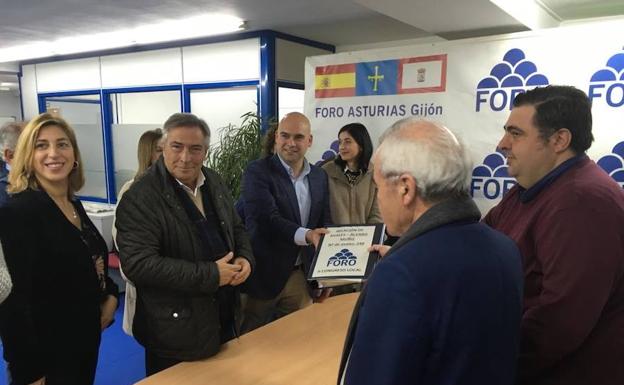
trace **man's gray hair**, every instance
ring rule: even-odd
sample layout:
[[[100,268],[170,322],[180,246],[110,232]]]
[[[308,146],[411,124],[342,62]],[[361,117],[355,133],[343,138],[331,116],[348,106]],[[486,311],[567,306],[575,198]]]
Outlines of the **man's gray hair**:
[[[210,144],[210,130],[207,123],[203,119],[199,118],[195,115],[190,113],[175,113],[169,117],[163,126],[163,141],[166,141],[168,135],[171,130],[178,127],[198,127],[202,131],[204,138],[204,143],[207,149]]]
[[[454,197],[463,197],[468,196],[471,177],[472,162],[464,147],[452,132],[442,125],[414,118],[407,118],[397,122],[384,132],[380,139],[380,144],[377,151],[377,162],[375,166],[384,178],[391,178],[406,174],[410,175],[415,179],[419,195],[427,202],[435,202]]]
[[[0,127],[0,158],[6,162],[6,159],[4,159],[4,154],[5,148],[15,152],[16,145],[20,134],[22,129],[22,124],[17,122],[8,122]]]

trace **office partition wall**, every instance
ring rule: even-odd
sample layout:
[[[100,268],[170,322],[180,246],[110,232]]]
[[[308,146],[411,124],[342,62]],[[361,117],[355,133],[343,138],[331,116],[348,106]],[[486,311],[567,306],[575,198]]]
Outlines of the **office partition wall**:
[[[257,31],[186,42],[177,46],[136,47],[100,53],[89,57],[66,57],[55,60],[44,59],[21,63],[22,103],[26,120],[47,109],[47,99],[90,94],[99,96],[101,103],[90,106],[94,109],[100,108],[98,128],[80,128],[79,137],[84,136],[89,143],[88,161],[93,168],[87,177],[88,189],[80,192],[82,199],[113,203],[117,201],[117,193],[125,181],[133,177],[136,167],[136,149],[138,138],[145,130],[161,127],[168,116],[175,112],[192,112],[205,119],[213,131],[212,144],[218,142],[220,128],[230,125],[241,125],[241,115],[253,111],[261,117],[264,130],[269,119],[277,119],[285,111],[303,111],[301,93],[304,87],[304,62],[306,56],[334,52],[334,46],[306,40],[272,31]],[[72,125],[76,124],[68,113],[72,110],[65,107],[59,111]],[[92,136],[100,132],[97,140]]]
[[[99,91],[89,91],[58,94],[51,96],[44,94],[40,95],[40,103],[44,106],[44,110],[51,113],[62,117],[69,122],[75,133],[81,154],[81,158],[85,179],[85,184],[78,194],[91,200],[106,201],[107,197],[106,155],[104,141],[101,108],[101,101]]]
[[[171,114],[182,111],[181,93],[180,89],[169,89],[164,86],[158,89],[131,90],[106,91],[107,99],[110,103],[112,142],[113,153],[115,194],[117,195],[124,183],[134,178],[138,168],[137,147],[140,136],[146,131],[161,128],[166,120]]]

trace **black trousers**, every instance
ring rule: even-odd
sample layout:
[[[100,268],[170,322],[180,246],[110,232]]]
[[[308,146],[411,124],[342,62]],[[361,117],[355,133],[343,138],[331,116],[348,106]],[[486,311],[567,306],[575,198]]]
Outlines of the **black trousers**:
[[[90,385],[94,383],[95,376],[98,357],[99,345],[96,346],[86,347],[80,352],[75,351],[67,352],[60,349],[56,355],[51,355],[46,358],[45,369],[45,385]],[[8,362],[7,369],[9,379],[8,383],[12,385],[18,384],[11,377],[11,364]]]
[[[150,376],[173,366],[181,362],[181,360],[159,356],[155,354],[151,351],[145,348],[145,360],[146,376]]]

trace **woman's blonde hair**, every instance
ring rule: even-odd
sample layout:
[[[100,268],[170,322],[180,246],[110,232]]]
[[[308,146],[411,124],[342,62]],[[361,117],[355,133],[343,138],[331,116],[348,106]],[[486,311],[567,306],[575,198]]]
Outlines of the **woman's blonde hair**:
[[[143,174],[152,164],[152,156],[163,136],[163,131],[159,128],[147,131],[142,134],[138,142],[137,152],[138,164],[138,169],[135,178]]]
[[[73,148],[75,161],[74,167],[69,175],[69,192],[70,196],[83,187],[84,183],[84,176],[81,157],[74,131],[64,119],[47,113],[42,113],[30,121],[23,130],[19,138],[15,151],[15,155],[11,165],[11,169],[9,175],[9,186],[7,191],[13,194],[21,192],[29,188],[37,190],[41,188],[35,176],[33,165],[33,161],[36,141],[42,129],[49,126],[57,126],[66,134]]]

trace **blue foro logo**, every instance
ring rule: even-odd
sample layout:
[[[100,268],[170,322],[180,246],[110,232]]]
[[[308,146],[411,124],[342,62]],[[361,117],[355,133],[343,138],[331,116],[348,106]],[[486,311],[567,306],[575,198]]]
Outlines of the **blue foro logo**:
[[[338,154],[339,150],[339,140],[335,140],[330,144],[330,148],[323,153],[320,160],[315,163],[315,165],[320,166],[325,163],[335,159]]]
[[[550,83],[545,75],[538,73],[536,65],[532,62],[526,59],[524,52],[519,49],[515,48],[509,50],[504,56],[502,62],[495,65],[490,72],[490,75],[482,79],[477,85],[476,100],[476,111],[479,112],[484,104],[494,111],[501,111],[505,109],[511,109],[512,102],[517,94],[524,92],[528,89],[540,86],[545,86]]]
[[[475,198],[483,198],[491,200],[499,199],[511,189],[516,183],[515,179],[508,176],[508,169],[503,154],[498,151],[486,156],[482,164],[475,167],[472,172],[471,191],[471,195]]]
[[[345,248],[341,250],[333,256],[329,258],[327,263],[327,267],[334,266],[334,267],[349,266],[354,266],[357,262],[357,258],[350,250]]]
[[[595,72],[592,76],[590,80],[588,95],[592,102],[596,99],[603,99],[611,107],[621,107],[624,103],[624,53],[619,53],[614,55],[607,60],[606,67]]]
[[[602,157],[598,160],[597,164],[622,187],[624,188],[624,141],[615,145],[612,150],[612,153]]]

